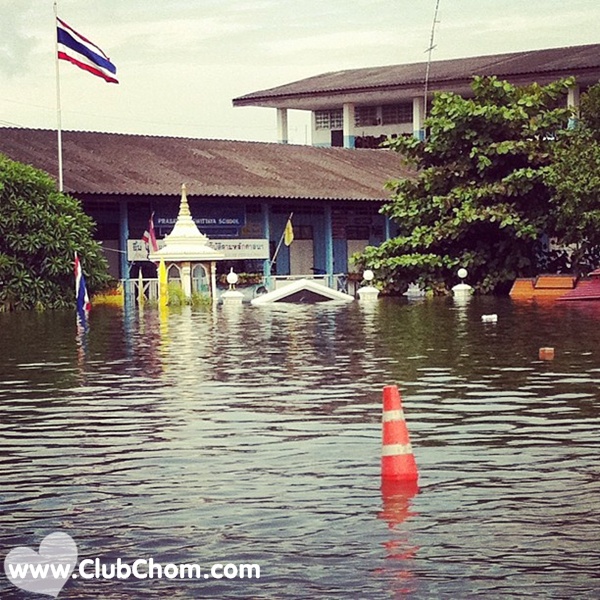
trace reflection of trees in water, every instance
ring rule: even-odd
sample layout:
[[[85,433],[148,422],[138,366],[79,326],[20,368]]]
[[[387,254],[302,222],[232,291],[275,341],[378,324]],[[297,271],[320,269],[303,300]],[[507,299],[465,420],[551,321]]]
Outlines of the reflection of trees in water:
[[[26,380],[28,387],[34,395],[36,387],[45,385],[58,389],[64,389],[76,385],[79,375],[78,371],[80,358],[78,351],[81,340],[78,336],[77,322],[75,310],[50,310],[42,312],[30,311],[21,311],[10,313],[0,313],[0,351],[2,358],[0,365],[0,381],[5,382]]]
[[[558,357],[561,352],[581,352],[582,347],[586,347],[597,356],[600,338],[600,302],[597,316],[554,302],[550,304],[526,304],[514,302],[507,298],[474,297],[466,307],[455,306],[452,298],[427,299],[415,304],[384,298],[377,315],[377,332],[381,353],[391,358],[393,372],[399,381],[416,381],[422,377],[424,369],[445,369],[449,376],[471,382],[484,379],[498,389],[511,389],[527,383],[528,371],[517,370],[533,368],[540,346],[555,346]],[[481,314],[498,313],[498,322],[493,324],[481,322]]]

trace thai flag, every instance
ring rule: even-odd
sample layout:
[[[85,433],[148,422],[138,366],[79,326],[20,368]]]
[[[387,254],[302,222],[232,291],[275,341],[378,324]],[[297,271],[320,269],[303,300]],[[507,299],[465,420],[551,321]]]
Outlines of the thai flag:
[[[75,286],[77,310],[79,316],[80,316],[84,321],[91,307],[84,277],[79,259],[77,253],[75,253],[74,271],[75,275]]]
[[[153,220],[154,216],[154,212],[152,212],[149,221],[149,230],[148,234],[149,240],[150,252],[156,253],[159,249],[158,243],[156,237]]]
[[[101,49],[86,38],[78,33],[63,21],[57,17],[58,58],[69,62],[111,83],[119,83],[115,77],[116,73],[116,67],[111,63],[109,58]]]
[[[157,252],[159,249],[158,243],[155,232],[154,225],[153,221],[154,213],[152,213],[149,222],[149,229],[144,231],[141,240],[145,245],[148,251],[148,254]]]

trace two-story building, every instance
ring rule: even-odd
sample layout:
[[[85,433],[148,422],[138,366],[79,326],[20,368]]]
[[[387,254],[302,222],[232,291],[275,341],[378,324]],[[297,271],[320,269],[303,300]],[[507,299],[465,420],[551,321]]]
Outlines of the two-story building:
[[[494,76],[517,85],[526,85],[535,82],[543,85],[562,78],[576,77],[576,85],[571,88],[568,99],[569,106],[578,106],[580,93],[600,80],[600,44],[588,45],[446,60],[347,70],[322,74],[273,88],[247,94],[233,100],[233,105],[274,108],[276,112],[279,142],[287,143],[288,137],[288,110],[310,111],[312,123],[312,145],[317,146],[341,146],[349,148],[375,147],[389,135],[411,134],[422,137],[425,114],[433,92],[450,91],[469,97],[473,76]]]

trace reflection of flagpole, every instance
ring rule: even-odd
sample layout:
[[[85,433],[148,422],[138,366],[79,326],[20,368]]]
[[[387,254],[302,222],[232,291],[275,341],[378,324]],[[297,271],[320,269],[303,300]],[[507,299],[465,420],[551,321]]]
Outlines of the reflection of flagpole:
[[[63,190],[63,174],[62,151],[62,125],[61,110],[60,87],[60,72],[58,56],[58,38],[56,25],[58,17],[58,13],[57,0],[54,0],[54,25],[55,47],[55,58],[56,80],[57,115],[57,137],[58,159],[58,188],[61,193]]]
[[[291,225],[291,221],[293,216],[293,212],[291,212],[289,216],[280,239],[277,246],[273,257],[270,263],[270,269],[275,262],[282,244],[284,241],[286,234],[288,230],[288,225]],[[288,245],[290,244],[285,244]]]

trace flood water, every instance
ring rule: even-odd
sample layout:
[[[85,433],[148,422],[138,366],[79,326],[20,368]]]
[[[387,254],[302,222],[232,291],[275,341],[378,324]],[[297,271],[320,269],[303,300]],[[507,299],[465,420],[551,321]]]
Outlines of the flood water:
[[[141,314],[94,307],[87,334],[78,339],[73,313],[0,314],[0,557],[18,545],[37,549],[44,536],[57,531],[68,533],[78,544],[79,560],[99,558],[103,563],[153,558],[156,563],[259,564],[261,579],[70,579],[60,594],[60,599],[364,598],[369,599],[600,598],[600,303],[517,304],[507,299],[475,298],[464,308],[445,298],[414,303],[385,299],[374,305],[291,305],[170,311],[167,315],[148,308]],[[419,472],[419,489],[381,490],[380,473],[382,387],[391,383],[399,386]],[[0,598],[47,598],[13,588],[1,571]],[[554,347],[554,360],[539,360],[539,347]],[[482,314],[497,313],[498,323],[482,323]]]

